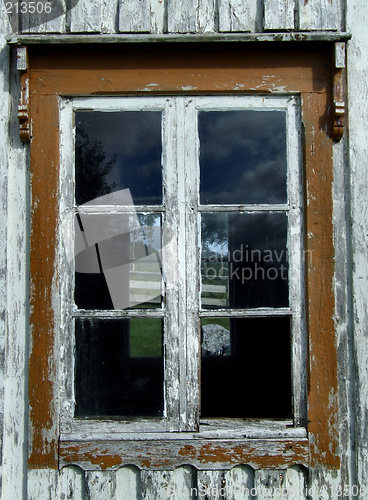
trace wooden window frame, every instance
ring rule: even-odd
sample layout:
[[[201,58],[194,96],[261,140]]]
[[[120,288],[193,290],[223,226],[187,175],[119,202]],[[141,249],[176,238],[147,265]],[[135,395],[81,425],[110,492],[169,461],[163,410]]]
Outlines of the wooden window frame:
[[[30,265],[31,301],[31,348],[29,365],[30,437],[29,468],[60,467],[74,463],[85,469],[114,469],[126,464],[134,464],[141,468],[169,469],[186,463],[205,469],[217,468],[226,469],[238,464],[250,464],[254,467],[281,468],[296,464],[311,466],[323,465],[334,468],[339,466],[337,419],[337,377],[334,326],[332,207],[332,69],[331,44],[273,44],[272,48],[257,43],[249,45],[206,45],[147,45],[101,46],[92,50],[86,46],[70,47],[30,47],[28,79],[30,99],[31,131],[31,261]],[[65,409],[59,396],[60,384],[59,366],[70,354],[59,344],[58,331],[61,325],[58,302],[63,289],[57,264],[61,198],[68,196],[69,185],[60,183],[60,149],[73,138],[63,135],[60,140],[60,108],[66,97],[102,95],[152,95],[152,88],[157,95],[207,95],[276,94],[299,96],[301,103],[303,130],[304,212],[305,233],[304,250],[312,256],[305,264],[305,296],[308,348],[308,415],[307,438],[296,429],[295,434],[274,424],[268,435],[264,433],[264,426],[253,423],[248,428],[207,434],[176,433],[150,434],[114,435],[114,427],[98,440],[88,433],[77,439],[60,439],[60,425]]]
[[[208,434],[226,429],[239,435],[250,433],[249,425],[237,423],[232,419],[199,419],[199,354],[197,333],[202,318],[242,318],[289,317],[291,322],[293,418],[277,421],[258,421],[257,426],[266,438],[272,438],[275,426],[286,437],[306,437],[305,426],[306,422],[305,325],[303,294],[302,218],[301,207],[302,198],[300,105],[298,96],[260,96],[256,95],[218,96],[133,97],[95,97],[63,99],[60,108],[61,143],[60,182],[61,191],[60,214],[62,220],[59,242],[60,309],[58,315],[61,319],[59,342],[70,356],[60,367],[61,382],[60,397],[62,410],[60,421],[61,441],[73,441],[88,433],[97,441],[103,436],[114,434],[117,440],[120,433],[187,432],[204,432]],[[164,418],[121,418],[111,421],[91,418],[83,419],[74,418],[74,374],[73,353],[75,349],[73,322],[78,318],[96,318],[113,319],[134,317],[163,319],[165,324],[164,333],[165,357],[165,395]],[[73,301],[74,275],[73,262],[66,256],[65,245],[73,242],[73,223],[76,212],[82,217],[115,214],[134,214],[138,212],[151,213],[163,217],[163,246],[161,255],[166,292],[163,307],[155,309],[135,307],[127,310],[79,310]],[[164,199],[161,205],[120,206],[76,205],[73,198],[74,168],[73,112],[79,110],[107,112],[128,111],[158,111],[162,113],[163,173]],[[200,291],[201,281],[199,239],[201,214],[220,212],[230,214],[285,213],[288,218],[287,250],[288,254],[290,303],[289,307],[268,307],[236,309],[208,309],[201,307]],[[199,204],[199,140],[197,126],[198,112],[211,110],[230,110],[282,111],[286,117],[287,200],[284,204],[204,205]],[[178,366],[178,352],[182,353]],[[171,229],[167,237],[166,226]],[[179,328],[186,323],[187,329]],[[180,220],[183,227],[177,227]]]

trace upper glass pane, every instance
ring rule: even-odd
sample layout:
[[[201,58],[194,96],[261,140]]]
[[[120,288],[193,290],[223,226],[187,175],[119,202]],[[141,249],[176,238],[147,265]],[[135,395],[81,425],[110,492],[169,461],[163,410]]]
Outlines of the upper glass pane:
[[[236,110],[238,111],[199,111],[200,164],[200,204],[275,204],[287,202],[287,189],[286,176],[287,168],[286,145],[286,113],[282,111]]]
[[[75,168],[76,184],[75,189],[76,203],[80,205],[91,201],[102,196],[124,189],[129,189],[134,203],[141,205],[162,203],[162,152],[161,129],[162,115],[161,111],[128,111],[112,112],[90,111],[77,111],[75,115],[76,131],[75,156]]]

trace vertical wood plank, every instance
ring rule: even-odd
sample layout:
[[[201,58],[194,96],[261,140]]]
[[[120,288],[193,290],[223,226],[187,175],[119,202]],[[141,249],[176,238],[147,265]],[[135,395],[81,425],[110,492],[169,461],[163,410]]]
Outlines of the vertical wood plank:
[[[57,498],[65,500],[85,500],[85,474],[80,468],[76,467],[65,467],[59,472],[58,477],[58,496]]]
[[[265,500],[271,498],[274,500],[284,500],[285,498],[284,492],[286,492],[285,485],[285,480],[286,472],[283,470],[274,469],[274,470],[261,469],[255,471],[254,484],[255,490],[257,493],[257,500]]]
[[[86,489],[86,500],[113,500],[117,499],[116,494],[116,473],[107,471],[88,471],[85,473]]]
[[[196,478],[196,470],[190,466],[181,466],[173,471],[173,483],[174,485],[173,500],[179,499],[182,500],[190,500],[196,497],[194,495],[195,490]]]
[[[216,29],[216,0],[169,0],[167,6],[168,33],[197,33],[214,32]]]
[[[298,0],[299,16],[299,29],[304,31],[323,30],[339,30],[341,25],[341,7],[340,0]]]
[[[53,0],[51,3],[51,11],[49,15],[45,12],[45,5],[48,0],[36,0],[38,5],[42,4],[44,6],[41,12],[30,13],[20,14],[20,22],[23,33],[61,33],[65,32],[66,20],[66,0]]]
[[[151,33],[164,33],[167,29],[167,22],[165,14],[166,12],[166,2],[163,0],[151,0],[150,10],[151,12]]]
[[[71,32],[99,32],[101,29],[101,18],[102,14],[101,10],[102,4],[101,0],[79,0],[78,4],[70,11],[70,28]]]
[[[285,30],[294,29],[294,20],[295,0],[264,0],[264,30]]]
[[[29,360],[29,402],[30,410],[29,467],[34,468],[46,467],[58,468],[58,422],[56,416],[58,412],[56,393],[58,395],[58,381],[56,328],[58,311],[55,311],[55,297],[57,293],[57,279],[55,282],[58,231],[57,227],[59,210],[58,202],[59,182],[59,119],[58,96],[34,96],[31,103],[33,114],[33,138],[31,144],[31,174],[32,200],[31,215],[32,219],[30,241],[30,308],[31,346]]]
[[[227,500],[250,500],[254,499],[254,471],[251,467],[247,466],[237,466],[225,473],[225,488],[226,496]]]
[[[168,0],[167,7],[167,11],[168,33],[195,33],[197,29],[197,10],[198,0]]]
[[[101,0],[101,9],[102,13],[101,24],[101,29],[100,27],[102,33],[115,33],[118,29],[118,0]]]
[[[250,10],[247,2],[243,0],[218,0],[219,32],[246,32],[251,31],[251,23]]]
[[[195,476],[196,473],[192,467],[188,466],[183,466],[171,471],[141,471],[141,497],[136,498],[143,498],[146,500],[174,500],[178,499],[183,500],[189,500],[196,497]],[[134,497],[130,497],[130,500]]]
[[[169,265],[173,260],[177,260],[180,255],[180,248],[178,238],[179,213],[178,208],[178,192],[174,192],[173,196],[166,197],[170,186],[178,185],[178,172],[177,163],[178,157],[176,149],[178,142],[176,120],[176,100],[167,97],[165,109],[165,118],[163,124],[163,182],[164,202],[166,209],[164,220],[162,253],[163,271],[166,283],[166,305],[167,311],[164,326],[164,345],[171,345],[170,349],[164,349],[165,384],[165,394],[167,395],[165,403],[165,413],[168,423],[168,430],[177,430],[179,426],[179,414],[180,410],[179,403],[179,365],[178,361],[179,343],[179,337],[177,333],[180,329],[179,312],[176,306],[179,302],[179,294],[180,272],[177,266]]]
[[[219,500],[225,497],[226,488],[225,471],[217,470],[212,470],[208,471],[198,471],[197,478],[198,498],[205,500]]]
[[[186,376],[187,424],[187,430],[196,430],[198,425],[200,400],[199,396],[200,356],[200,343],[198,310],[200,310],[199,296],[200,282],[200,268],[199,264],[200,248],[199,234],[200,230],[200,224],[198,216],[199,194],[199,180],[192,170],[194,164],[199,173],[198,121],[195,98],[189,98],[185,100],[183,122],[183,137],[185,148],[183,152],[183,166],[185,173],[183,180],[185,188],[184,196],[185,202],[185,239],[183,243],[185,247],[186,261],[186,311],[185,315],[186,327]]]
[[[357,496],[358,495],[344,494],[344,486],[341,482],[341,474],[339,469],[332,470],[325,467],[310,468],[308,480],[308,498],[323,500],[327,500],[339,498],[357,498]],[[367,499],[366,495],[362,496],[358,498]],[[346,491],[349,491],[349,485],[346,485]],[[357,483],[353,482],[352,486]]]
[[[285,500],[303,500],[307,498],[306,494],[306,490],[308,483],[308,471],[304,467],[296,465],[289,467],[286,471],[284,484],[285,490],[286,495]]]
[[[119,0],[119,31],[128,33],[131,32],[145,32],[149,33],[151,30],[150,1],[151,0]]]
[[[309,258],[305,263],[306,269],[306,304],[309,321],[309,377],[308,412],[311,461],[311,467],[325,466],[340,467],[338,448],[339,437],[338,433],[337,376],[337,355],[333,312],[335,308],[333,288],[334,276],[333,261],[334,257],[332,215],[333,211],[332,194],[332,176],[333,172],[332,155],[332,140],[329,136],[331,129],[331,117],[328,110],[332,109],[331,96],[327,94],[308,93],[302,95],[303,105],[303,121],[305,129],[305,152],[307,169],[306,176],[308,180],[305,188],[308,201],[308,208],[305,219],[305,230],[306,238],[305,245]],[[323,303],[319,298],[323,296]],[[330,315],[325,313],[331,311]]]
[[[28,472],[27,500],[54,500],[57,494],[58,476],[58,471],[51,469],[35,469]]]
[[[5,37],[10,35],[19,31],[19,16],[13,8],[9,15],[6,11],[6,2],[2,1],[0,4],[0,14],[1,18],[0,23],[0,33]]]
[[[115,32],[115,27],[117,11],[117,0],[80,0],[70,12],[70,32],[94,32],[111,33]]]
[[[153,471],[141,470],[141,491],[142,497],[146,500],[165,500],[174,498],[175,490],[175,484],[173,475],[173,471]]]
[[[217,11],[216,13],[217,5],[216,0],[199,0],[198,7],[197,30],[198,33],[206,33],[213,32],[217,31],[216,21]]]
[[[116,472],[116,482],[117,500],[131,500],[135,499],[139,500],[141,497],[141,488],[140,473],[139,469],[133,466],[128,466],[120,468]]]
[[[28,187],[27,161],[29,148],[20,143],[19,126],[16,110],[20,93],[18,75],[14,62],[10,66],[10,51],[6,40],[13,30],[11,24],[3,9],[5,3],[1,1],[0,30],[0,107],[1,111],[0,128],[0,283],[0,469],[1,476],[0,487],[0,499],[5,500],[12,500],[25,497],[26,473],[26,403],[25,386],[28,330],[27,311],[27,268],[28,254],[27,250],[29,217],[27,213]]]
[[[368,177],[368,171],[366,167],[368,151],[368,129],[367,125],[368,107],[367,85],[368,77],[368,15],[367,4],[365,0],[348,0],[347,5],[347,29],[355,35],[347,45],[349,111],[350,175],[349,188],[351,199],[351,218],[348,223],[352,223],[351,237],[352,269],[352,299],[348,306],[350,310],[350,321],[353,328],[353,340],[354,374],[350,379],[351,402],[353,414],[349,425],[352,438],[356,448],[353,456],[352,471],[353,479],[351,483],[367,489],[367,476],[368,464],[367,441],[368,415],[367,409],[368,393],[368,375],[367,371],[368,345],[367,327],[368,323],[368,276],[367,272],[368,264],[367,250],[368,246],[368,232],[367,228],[368,212],[368,199],[367,195]]]

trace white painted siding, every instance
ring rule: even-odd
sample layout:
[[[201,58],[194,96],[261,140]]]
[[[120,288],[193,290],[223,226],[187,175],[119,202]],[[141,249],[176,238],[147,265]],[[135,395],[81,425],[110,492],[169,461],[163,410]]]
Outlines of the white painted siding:
[[[283,30],[294,29],[295,7],[295,0],[264,0],[264,29],[272,31]]]
[[[25,458],[26,428],[26,391],[27,377],[26,373],[27,319],[27,261],[28,235],[27,168],[28,148],[22,145],[19,138],[19,126],[17,118],[19,87],[17,83],[15,65],[9,66],[10,52],[5,40],[12,32],[2,2],[0,8],[0,171],[0,447],[0,465],[1,469],[0,496],[4,500],[24,498],[26,484]]]
[[[20,15],[20,22],[23,32],[32,33],[111,33],[121,32],[126,33],[233,33],[271,31],[283,31],[297,29],[305,31],[332,30],[341,30],[345,26],[343,0],[197,0],[127,0],[79,0],[71,11],[67,12],[68,1],[58,0],[63,15],[34,27],[34,22],[30,22],[30,15]]]
[[[358,484],[366,487],[368,465],[367,438],[368,377],[367,372],[368,344],[367,337],[368,305],[368,228],[368,176],[366,167],[368,136],[366,118],[368,114],[368,14],[366,0],[348,0],[347,5],[347,29],[353,33],[353,40],[348,43],[349,135],[334,148],[334,217],[336,249],[335,313],[339,359],[340,413],[340,431],[342,443],[342,473],[317,470],[307,471],[300,467],[292,467],[285,471],[256,471],[244,465],[228,471],[198,472],[189,466],[181,467],[174,471],[156,472],[140,471],[134,467],[124,467],[115,472],[86,472],[70,466],[59,472],[51,470],[30,470],[26,488],[26,403],[27,295],[28,188],[27,173],[28,146],[20,145],[16,115],[17,97],[16,72],[9,65],[10,50],[6,47],[6,37],[12,33],[1,1],[0,36],[0,166],[0,390],[0,431],[2,450],[0,461],[2,479],[0,496],[4,500],[52,500],[62,498],[128,500],[176,498],[185,499],[185,495],[170,494],[171,490],[182,492],[190,488],[227,486],[234,493],[227,498],[237,500],[251,498],[235,487],[281,486],[288,490],[290,499],[305,499],[305,486],[316,488]],[[191,2],[187,1],[135,0],[81,0],[72,11],[46,24],[31,28],[23,21],[23,32],[44,33],[72,32],[105,33],[126,32],[176,33],[247,32],[270,31],[299,29],[308,31],[339,30],[344,29],[344,0],[264,0],[240,2],[233,0]],[[215,487],[206,498],[218,498]],[[13,19],[13,32],[17,31],[18,21]],[[349,196],[351,200],[351,228],[349,217]],[[322,498],[334,498],[329,490]],[[352,443],[356,444],[356,455]]]
[[[368,250],[368,197],[367,193],[368,179],[367,161],[368,147],[368,128],[365,120],[368,115],[368,32],[367,28],[368,18],[367,4],[365,0],[348,0],[347,5],[347,27],[353,31],[354,35],[348,46],[348,93],[349,133],[351,216],[351,244],[353,264],[352,269],[352,295],[353,307],[351,319],[353,324],[354,334],[353,342],[355,361],[355,372],[354,376],[355,388],[354,408],[356,413],[356,442],[357,452],[355,465],[358,484],[367,488],[368,466],[367,435],[368,417],[367,413],[368,403],[368,375],[367,370],[368,348],[368,275],[367,270]],[[368,498],[368,493],[362,498]]]
[[[188,466],[180,467],[173,471],[143,471],[139,472],[137,468],[127,466],[122,468],[115,472],[84,472],[75,467],[64,468],[60,472],[52,470],[34,470],[29,473],[29,483],[27,500],[54,500],[58,498],[69,498],[75,500],[178,500],[189,500],[194,498],[210,500],[220,500],[226,495],[227,500],[246,500],[254,498],[257,490],[259,499],[267,498],[289,500],[306,500],[305,492],[308,485],[307,471],[300,467],[294,466],[286,470],[275,470],[255,471],[249,466],[239,466],[227,471],[197,471],[193,468]]]

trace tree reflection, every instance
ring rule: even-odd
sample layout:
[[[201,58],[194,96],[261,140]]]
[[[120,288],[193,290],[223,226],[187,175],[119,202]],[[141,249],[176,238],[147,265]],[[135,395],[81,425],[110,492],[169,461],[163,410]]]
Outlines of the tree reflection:
[[[78,205],[82,204],[101,196],[111,193],[115,186],[115,183],[107,182],[106,179],[107,175],[116,164],[116,154],[109,157],[103,148],[102,142],[98,140],[91,140],[86,132],[81,128],[77,126],[76,131],[75,158],[75,171],[76,201]]]

